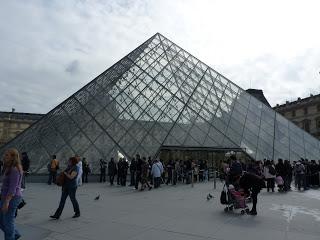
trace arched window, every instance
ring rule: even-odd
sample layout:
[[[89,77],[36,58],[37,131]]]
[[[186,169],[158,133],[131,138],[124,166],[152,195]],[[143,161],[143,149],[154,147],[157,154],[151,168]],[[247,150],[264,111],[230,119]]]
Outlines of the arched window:
[[[311,120],[307,119],[303,120],[302,124],[303,122],[303,128],[306,132],[310,132],[310,128]]]

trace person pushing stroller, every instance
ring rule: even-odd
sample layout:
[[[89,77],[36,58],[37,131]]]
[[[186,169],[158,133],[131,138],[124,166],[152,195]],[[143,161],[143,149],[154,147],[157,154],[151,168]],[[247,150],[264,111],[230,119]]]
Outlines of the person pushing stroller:
[[[256,210],[257,202],[257,197],[260,192],[261,189],[266,187],[263,178],[251,173],[245,173],[240,177],[238,179],[239,188],[242,189],[245,193],[246,194],[250,195],[252,199],[252,208],[250,212],[248,213],[251,215],[257,215],[257,208]]]

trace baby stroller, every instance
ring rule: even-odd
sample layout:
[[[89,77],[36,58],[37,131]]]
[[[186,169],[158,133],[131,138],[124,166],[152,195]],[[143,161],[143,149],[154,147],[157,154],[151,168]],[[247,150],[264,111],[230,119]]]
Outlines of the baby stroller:
[[[226,205],[224,209],[225,212],[233,211],[234,209],[238,209],[242,215],[247,214],[249,214],[250,211],[248,205],[246,204],[250,202],[250,197],[245,195],[243,192],[237,191],[236,190],[233,185],[230,184],[228,187],[225,183],[222,191],[220,199],[221,204]]]

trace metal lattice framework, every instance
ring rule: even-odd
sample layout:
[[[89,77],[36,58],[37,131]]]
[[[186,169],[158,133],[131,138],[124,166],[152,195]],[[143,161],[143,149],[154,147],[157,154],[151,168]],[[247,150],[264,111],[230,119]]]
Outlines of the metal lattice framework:
[[[26,130],[0,149],[0,155],[7,147],[14,147],[27,152],[32,160],[32,171],[37,172],[43,171],[52,154],[56,154],[60,160],[76,154],[84,156],[97,166],[100,158],[108,159],[120,152],[128,158],[138,153],[144,156],[155,156],[162,146],[175,146],[244,148],[253,159],[275,159],[280,158],[294,160],[302,158],[314,159],[318,158],[320,151],[319,141],[296,126],[211,68],[163,36],[157,33],[140,46],[123,58],[55,108]]]

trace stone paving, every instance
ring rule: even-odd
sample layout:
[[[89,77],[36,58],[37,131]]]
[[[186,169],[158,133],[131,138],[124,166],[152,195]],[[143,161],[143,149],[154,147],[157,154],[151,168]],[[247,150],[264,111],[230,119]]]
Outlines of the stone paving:
[[[129,187],[111,187],[106,184],[90,183],[79,188],[78,195],[82,216],[77,219],[72,219],[72,207],[69,198],[60,220],[52,220],[48,218],[57,207],[60,196],[60,188],[56,186],[48,186],[44,184],[29,183],[24,194],[27,204],[19,213],[17,220],[18,226],[23,236],[21,240],[85,240],[92,239],[161,240],[186,240],[215,239],[224,240],[235,239],[240,240],[245,239],[304,240],[319,239],[320,229],[320,190],[310,190],[306,192],[293,191],[288,193],[266,193],[265,188],[259,196],[258,216],[241,215],[237,212],[225,213],[219,199],[222,184],[218,183],[217,190],[213,191],[213,182],[196,184],[193,188],[189,185],[164,186],[157,190],[138,192]],[[206,196],[209,192],[215,196],[207,202]],[[100,193],[100,199],[96,202],[94,198]],[[4,235],[0,235],[1,240]]]

